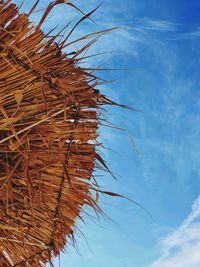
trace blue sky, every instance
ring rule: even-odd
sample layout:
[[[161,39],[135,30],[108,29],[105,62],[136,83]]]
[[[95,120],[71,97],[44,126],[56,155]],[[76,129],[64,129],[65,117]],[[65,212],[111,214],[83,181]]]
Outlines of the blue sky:
[[[111,51],[115,53],[97,57],[87,62],[87,66],[102,65],[111,68],[128,68],[130,71],[111,71],[100,73],[103,77],[116,80],[114,83],[102,86],[101,90],[114,100],[142,110],[142,112],[135,112],[118,108],[111,108],[103,115],[110,121],[127,130],[123,132],[108,128],[102,128],[100,133],[101,139],[110,150],[105,150],[101,152],[119,181],[114,181],[109,175],[105,174],[99,179],[105,190],[117,192],[127,196],[144,206],[153,215],[153,220],[139,207],[125,200],[101,197],[100,202],[101,206],[112,219],[102,218],[94,222],[88,218],[86,225],[78,223],[87,240],[82,235],[77,234],[80,255],[72,248],[68,248],[67,254],[61,256],[61,262],[63,266],[84,267],[98,267],[102,266],[121,267],[200,267],[200,261],[200,168],[200,89],[199,71],[200,65],[200,0],[126,0],[120,1],[106,0],[93,17],[97,23],[86,22],[75,32],[73,38],[97,30],[117,26],[124,26],[122,29],[102,38],[88,53]],[[60,6],[54,10],[44,26],[46,32],[57,24],[64,25],[78,14],[68,7]],[[87,13],[101,2],[97,0],[85,1],[76,0],[72,1]],[[139,154],[133,151],[128,132],[133,136]],[[28,1],[24,6],[25,11],[35,1]],[[32,19],[37,21],[39,13],[35,13]],[[46,6],[49,1],[41,1],[41,6]],[[56,260],[54,266],[59,266]]]

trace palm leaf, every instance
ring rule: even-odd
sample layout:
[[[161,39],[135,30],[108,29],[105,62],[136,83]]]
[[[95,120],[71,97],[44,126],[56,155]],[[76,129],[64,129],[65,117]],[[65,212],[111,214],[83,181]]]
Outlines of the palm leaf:
[[[76,56],[90,46],[94,42],[90,43],[71,58],[63,49],[68,47],[67,40],[75,28],[73,28],[62,42],[56,42],[57,36],[53,37],[42,32],[41,26],[54,6],[65,2],[79,10],[73,4],[66,1],[55,1],[47,8],[38,25],[34,26],[29,20],[30,15],[35,9],[39,2],[37,0],[28,14],[20,14],[19,9],[12,1],[8,0],[0,4],[0,172],[0,266],[43,266],[62,251],[69,240],[74,241],[74,232],[76,228],[76,219],[80,217],[80,213],[84,205],[91,206],[96,212],[100,211],[97,204],[100,191],[97,182],[94,186],[91,180],[97,160],[106,171],[110,170],[96,151],[99,122],[99,110],[103,104],[117,105],[103,96],[95,89],[98,84],[97,77],[78,66]],[[91,15],[95,10],[83,16],[74,27]],[[77,41],[90,38],[93,34],[81,37]],[[105,30],[94,34],[95,37],[108,32]],[[96,197],[91,194],[91,189],[97,192]]]

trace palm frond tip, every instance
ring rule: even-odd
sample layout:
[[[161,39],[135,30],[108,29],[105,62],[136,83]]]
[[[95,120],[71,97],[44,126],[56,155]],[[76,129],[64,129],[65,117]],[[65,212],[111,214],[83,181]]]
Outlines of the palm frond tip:
[[[105,104],[114,104],[94,89],[98,83],[94,75],[77,66],[76,57],[70,57],[61,49],[68,46],[66,42],[56,43],[56,39],[43,33],[40,27],[48,15],[53,6],[68,1],[56,1],[48,7],[41,19],[39,25],[34,26],[29,20],[30,13],[35,11],[37,2],[28,14],[20,14],[17,6],[9,0],[0,3],[0,266],[43,266],[63,249],[68,239],[74,240],[75,221],[79,216],[83,205],[90,205],[97,213],[99,210],[96,198],[90,193],[91,189],[99,193],[98,186],[91,182],[96,160],[100,160],[95,148],[98,142],[91,143],[97,138],[97,132],[99,124],[98,109]],[[92,11],[81,19],[88,18]],[[105,167],[102,158],[100,164]],[[89,82],[92,77],[93,83]]]

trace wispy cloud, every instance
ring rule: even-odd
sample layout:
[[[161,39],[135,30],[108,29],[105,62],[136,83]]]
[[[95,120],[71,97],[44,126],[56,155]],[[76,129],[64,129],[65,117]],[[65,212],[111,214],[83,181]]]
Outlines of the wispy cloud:
[[[200,28],[199,26],[195,26],[197,27],[194,27],[188,31],[183,33],[179,36],[179,39],[188,39],[193,38],[200,37]]]
[[[138,26],[142,29],[156,31],[168,31],[172,32],[177,31],[180,26],[180,24],[169,21],[159,19],[153,20],[155,19],[152,19],[145,18],[140,20]]]
[[[162,252],[160,258],[150,265],[149,267],[199,267],[200,265],[200,252],[199,254],[200,248],[200,195],[194,203],[192,207],[192,212],[188,216],[183,222],[180,227],[171,234],[162,240],[160,246],[161,244]]]

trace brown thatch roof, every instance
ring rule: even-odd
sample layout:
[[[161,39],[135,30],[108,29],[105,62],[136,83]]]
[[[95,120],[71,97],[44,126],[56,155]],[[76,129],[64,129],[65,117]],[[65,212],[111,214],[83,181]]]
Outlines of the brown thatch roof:
[[[70,55],[62,51],[68,46],[65,39],[64,43],[50,33],[46,35],[41,30],[41,25],[54,5],[62,3],[72,4],[65,1],[56,1],[51,4],[41,19],[39,25],[34,26],[29,20],[30,14],[20,14],[18,8],[11,0],[0,2],[0,266],[43,266],[63,249],[68,239],[74,239],[75,221],[79,217],[83,205],[88,205],[98,211],[97,203],[90,190],[99,190],[92,182],[94,168],[98,166],[97,161],[106,169],[106,165],[96,151],[98,144],[96,140],[99,123],[98,111],[102,104],[113,104],[99,93],[95,88],[99,82],[93,73],[79,67],[78,55],[88,48],[91,42],[81,50]],[[89,14],[84,16],[82,20],[88,17]]]

